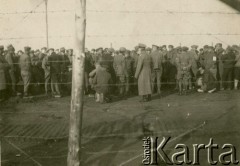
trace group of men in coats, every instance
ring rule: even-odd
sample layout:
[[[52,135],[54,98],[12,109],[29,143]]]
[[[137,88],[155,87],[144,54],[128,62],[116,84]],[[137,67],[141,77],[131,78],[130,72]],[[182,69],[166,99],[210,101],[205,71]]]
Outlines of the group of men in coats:
[[[179,95],[186,94],[190,90],[195,89],[199,92],[207,92],[211,93],[217,90],[232,89],[238,89],[238,84],[240,77],[240,63],[239,46],[235,45],[223,49],[222,44],[219,43],[214,47],[206,45],[199,50],[197,45],[192,45],[190,50],[186,46],[174,48],[174,45],[165,46],[152,45],[152,49],[140,43],[131,51],[123,47],[118,50],[114,50],[113,48],[85,50],[85,94],[93,95],[95,94],[97,102],[103,103],[111,100],[111,95],[115,94],[123,98],[125,98],[131,94],[138,93],[141,97],[141,101],[145,102],[150,101],[153,93],[161,94],[161,90],[166,89],[174,90],[178,89]],[[39,86],[43,85],[46,94],[50,92],[56,97],[61,97],[64,88],[70,92],[71,78],[71,63],[73,54],[73,50],[66,50],[62,48],[58,50],[44,48],[34,51],[29,47],[24,47],[24,52],[18,51],[15,55],[15,50],[13,46],[9,45],[6,50],[0,45],[0,94],[3,99],[5,90],[13,96],[17,93],[16,85],[21,79],[24,85],[23,92],[23,96],[28,96],[30,85]]]
[[[65,48],[61,48],[59,51],[52,48],[48,49],[44,47],[40,50],[31,50],[29,46],[24,47],[24,51],[20,50],[15,53],[15,48],[10,44],[5,51],[4,46],[0,46],[0,101],[4,100],[9,97],[18,95],[23,94],[23,97],[28,97],[32,94],[37,94],[37,91],[45,91],[46,95],[50,93],[55,97],[61,97],[61,88],[64,89],[67,81],[72,82],[68,80],[68,68],[71,64],[72,48],[66,51]]]

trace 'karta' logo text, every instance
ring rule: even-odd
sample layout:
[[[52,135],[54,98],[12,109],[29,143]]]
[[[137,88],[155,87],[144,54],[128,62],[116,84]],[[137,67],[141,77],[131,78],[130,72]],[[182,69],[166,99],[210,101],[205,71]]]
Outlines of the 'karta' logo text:
[[[228,144],[228,143],[221,146],[218,145],[213,143],[213,139],[211,137],[208,144],[207,145],[201,144],[193,144],[192,147],[192,155],[191,153],[192,158],[190,160],[190,153],[189,148],[187,145],[183,144],[177,144],[174,148],[178,151],[174,153],[170,156],[166,152],[164,148],[165,148],[171,138],[172,137],[163,137],[162,141],[158,145],[158,137],[155,138],[151,137],[147,137],[143,139],[143,145],[144,151],[142,163],[145,165],[158,165],[158,156],[165,163],[168,165],[180,165],[184,164],[191,165],[199,165],[201,164],[199,160],[200,154],[200,150],[205,152],[207,153],[207,157],[206,159],[210,166],[211,165],[216,165],[219,163],[226,165],[235,164],[236,166],[239,162],[236,157],[237,153],[236,149],[232,144]],[[218,157],[214,159],[214,153],[216,153],[216,151],[220,152]]]

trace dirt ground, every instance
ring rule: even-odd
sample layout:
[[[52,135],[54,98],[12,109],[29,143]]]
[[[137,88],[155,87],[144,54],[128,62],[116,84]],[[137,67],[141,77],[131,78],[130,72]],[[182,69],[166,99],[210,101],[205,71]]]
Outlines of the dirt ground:
[[[115,100],[111,103],[105,104],[101,104],[95,103],[93,98],[85,98],[83,123],[82,152],[82,164],[88,166],[107,166],[124,165],[129,166],[142,165],[143,141],[143,137],[148,134],[146,130],[151,126],[154,135],[160,138],[170,136],[174,140],[166,147],[169,154],[174,152],[173,147],[178,143],[184,143],[190,146],[195,143],[199,144],[202,143],[208,144],[210,138],[214,138],[214,143],[221,145],[225,143],[232,143],[236,148],[238,153],[240,147],[239,130],[240,113],[239,109],[240,91],[222,91],[212,94],[204,94],[194,93],[181,97],[174,93],[165,93],[161,98],[154,96],[152,101],[148,103],[139,103],[139,97],[133,97],[119,101]],[[25,101],[18,99],[14,99],[4,104],[0,105],[0,132],[3,137],[1,140],[2,162],[2,166],[66,166],[67,154],[68,125],[69,121],[70,97],[65,97],[60,99],[46,98],[35,98]],[[207,166],[207,153],[202,152],[200,158],[200,165]],[[217,159],[221,149],[214,154],[215,159]],[[190,147],[190,155],[192,150]]]

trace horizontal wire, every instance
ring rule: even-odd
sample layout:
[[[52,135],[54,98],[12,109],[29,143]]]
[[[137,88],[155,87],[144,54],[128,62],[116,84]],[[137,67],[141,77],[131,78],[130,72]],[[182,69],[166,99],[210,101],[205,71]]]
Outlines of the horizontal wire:
[[[137,85],[137,83],[127,83],[129,84],[125,83],[118,83],[114,84],[102,84],[98,86],[109,86],[120,85],[124,86],[122,85]],[[161,85],[176,84],[176,82],[161,82]],[[235,81],[233,81],[213,81],[216,83],[231,83]],[[73,83],[71,82],[65,83],[61,82],[59,82],[55,84],[64,85],[68,85]],[[28,85],[45,85],[45,83],[28,83]],[[2,84],[7,85],[14,85],[11,83],[0,83],[2,86]],[[157,85],[157,83],[151,83],[151,85]],[[18,85],[24,85],[24,83],[20,84]],[[129,76],[132,78],[135,76]],[[50,83],[52,82],[48,83],[48,84],[52,84]],[[95,85],[94,83],[93,85]],[[145,85],[147,85],[146,83]]]
[[[182,33],[177,34],[175,33],[171,33],[167,34],[133,34],[125,35],[121,34],[115,35],[106,35],[108,34],[102,35],[86,35],[86,37],[90,37],[91,38],[95,37],[96,38],[100,38],[105,37],[103,38],[114,37],[139,37],[144,36],[142,37],[151,36],[240,36],[240,34],[238,33],[188,33],[190,34],[184,33],[186,34]],[[16,40],[33,39],[39,39],[46,38],[46,36],[31,36],[29,37],[10,37],[8,38],[0,37],[0,41],[3,40]],[[49,38],[72,38],[76,36],[67,35],[65,36],[49,36]]]
[[[240,14],[240,12],[233,12],[215,11],[173,11],[169,10],[165,11],[139,11],[121,10],[93,10],[89,9],[91,10],[87,10],[87,12],[92,13],[119,13],[136,14],[212,14],[229,15],[236,15]],[[17,11],[13,12],[1,12],[0,15],[10,15],[27,14],[39,14],[46,13],[46,11]],[[71,12],[75,12],[75,10],[49,10],[48,13],[62,13]]]

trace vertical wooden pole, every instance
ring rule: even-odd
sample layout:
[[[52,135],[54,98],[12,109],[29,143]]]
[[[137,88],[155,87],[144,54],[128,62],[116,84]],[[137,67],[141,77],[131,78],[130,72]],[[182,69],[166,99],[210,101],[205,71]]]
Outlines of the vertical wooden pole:
[[[2,153],[2,140],[0,136],[0,166],[3,164],[1,164],[2,162],[2,157],[1,159]]]
[[[72,89],[71,101],[70,120],[69,133],[68,150],[68,154],[67,165],[70,166],[80,166],[81,144],[82,125],[83,111],[83,106],[84,84],[84,66],[85,56],[84,52],[85,48],[85,40],[86,18],[86,0],[75,0],[75,46],[73,58]]]
[[[46,28],[46,45],[48,49],[49,47],[49,43],[48,38],[49,40],[48,33],[48,0],[45,0],[45,14]]]

